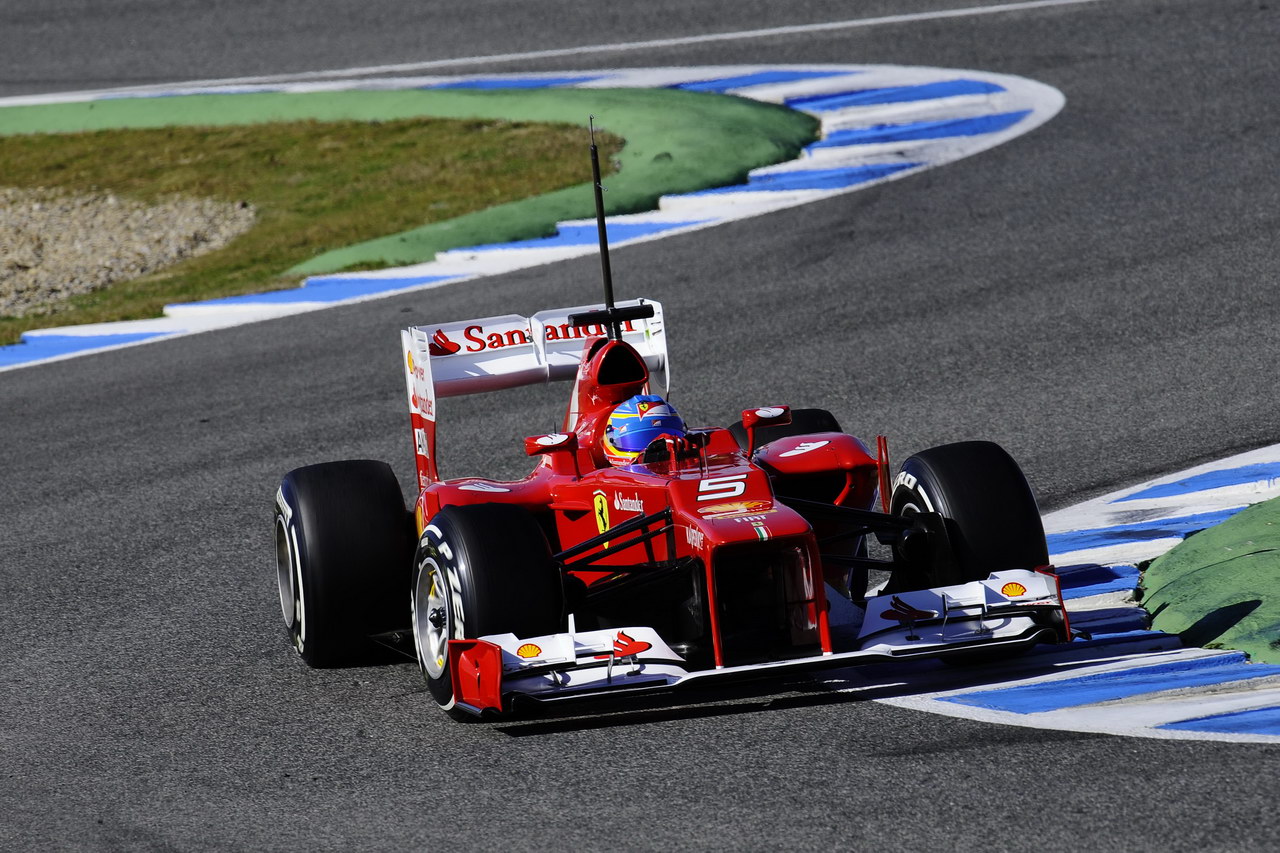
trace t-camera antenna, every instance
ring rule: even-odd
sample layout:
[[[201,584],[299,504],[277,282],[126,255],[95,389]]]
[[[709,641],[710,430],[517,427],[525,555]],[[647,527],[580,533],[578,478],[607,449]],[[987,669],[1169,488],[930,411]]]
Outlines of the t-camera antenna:
[[[589,115],[590,149],[594,196],[605,301],[605,310],[572,315],[568,318],[573,326],[605,325],[609,339],[621,340],[622,322],[652,317],[655,311],[651,305],[628,306],[620,309],[615,307],[603,197],[604,188],[601,179],[598,150],[594,135],[594,115]]]

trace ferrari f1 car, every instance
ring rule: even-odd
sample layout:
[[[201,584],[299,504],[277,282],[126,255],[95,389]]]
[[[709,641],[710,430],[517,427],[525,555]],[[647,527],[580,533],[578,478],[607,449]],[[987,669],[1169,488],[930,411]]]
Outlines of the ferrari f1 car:
[[[401,333],[418,496],[410,512],[390,466],[374,461],[342,461],[300,468],[286,475],[276,496],[275,526],[280,602],[291,642],[307,664],[321,667],[359,663],[383,645],[402,646],[417,660],[434,701],[455,716],[507,714],[530,706],[841,666],[929,657],[968,659],[1013,655],[1037,643],[1069,641],[1070,632],[1033,494],[1014,460],[994,443],[965,441],[911,455],[893,476],[883,436],[873,451],[824,411],[771,405],[748,408],[727,428],[687,429],[664,399],[669,370],[662,305],[642,299],[616,305],[420,326]],[[528,477],[512,483],[477,477],[443,480],[437,467],[436,404],[442,398],[557,380],[574,382],[561,432],[525,437],[523,450],[537,461]],[[866,580],[873,569],[888,582],[869,592]]]

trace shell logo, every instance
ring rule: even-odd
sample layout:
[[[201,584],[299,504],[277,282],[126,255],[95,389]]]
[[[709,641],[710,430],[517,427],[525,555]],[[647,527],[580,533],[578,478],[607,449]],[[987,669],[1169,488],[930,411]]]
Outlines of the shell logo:
[[[412,352],[407,352],[407,363],[409,371],[412,374],[414,370],[414,361],[413,357]]]
[[[1014,582],[1010,582],[1002,585],[1000,593],[1008,597],[1014,597],[1026,594],[1027,590],[1025,586],[1020,583]]]
[[[746,514],[763,512],[771,509],[772,505],[770,501],[762,500],[748,500],[723,503],[699,508],[698,513],[713,519],[731,516],[737,514]]]
[[[522,659],[528,659],[537,657],[542,654],[542,650],[537,644],[527,643],[520,646],[515,653]]]

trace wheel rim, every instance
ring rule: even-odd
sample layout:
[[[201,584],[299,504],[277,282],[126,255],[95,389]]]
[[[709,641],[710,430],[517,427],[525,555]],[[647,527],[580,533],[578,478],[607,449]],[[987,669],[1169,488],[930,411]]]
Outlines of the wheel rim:
[[[932,504],[927,495],[917,489],[897,487],[893,491],[891,500],[892,514],[905,520],[909,520],[926,511],[932,511]],[[885,589],[893,592],[933,586],[933,579],[930,574],[917,571],[908,575],[905,571],[900,570],[894,572],[887,583]],[[896,561],[904,556],[901,547],[896,544],[893,548]]]
[[[447,662],[447,650],[454,620],[448,583],[445,574],[435,559],[428,557],[421,562],[413,599],[413,617],[414,633],[420,667],[429,678],[441,677]]]
[[[286,626],[292,634],[297,620],[297,592],[295,584],[295,557],[290,542],[289,532],[283,517],[277,515],[275,532],[276,546],[277,576],[280,604]]]

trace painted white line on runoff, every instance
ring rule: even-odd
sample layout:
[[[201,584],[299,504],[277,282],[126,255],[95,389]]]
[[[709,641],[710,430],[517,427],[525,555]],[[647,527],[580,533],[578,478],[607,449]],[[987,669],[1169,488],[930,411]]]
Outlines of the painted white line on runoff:
[[[214,79],[180,84],[184,86],[224,86],[263,83],[277,83],[374,75],[396,74],[476,65],[563,58],[608,53],[686,46],[725,41],[736,41],[914,23],[1099,3],[1108,0],[1027,0],[1023,2],[1005,3],[845,20],[668,38],[476,56],[284,74]],[[137,93],[172,88],[166,85],[146,85],[111,90],[120,93]],[[71,94],[73,100],[82,99]]]
[[[792,162],[753,171],[744,184],[661,198],[658,211],[608,218],[610,245],[616,248],[685,233],[897,180],[991,148],[1042,125],[1060,110],[1065,100],[1059,90],[1025,78],[979,71],[895,66],[812,65],[808,66],[742,65],[728,66],[391,78],[289,83],[254,87],[177,87],[154,93],[170,96],[211,93],[300,92],[426,88],[637,88],[678,87],[782,103],[820,118],[821,137]],[[0,348],[0,371],[313,310],[438,287],[598,252],[593,220],[561,222],[556,237],[507,244],[465,247],[441,253],[431,262],[370,272],[312,276],[297,289],[168,306],[160,319],[37,330],[23,334],[23,344]],[[85,96],[89,101],[130,96],[119,91]],[[2,99],[0,110],[30,99]]]
[[[936,665],[918,665],[906,671],[852,670],[830,674],[822,681],[828,689],[860,693],[891,705],[981,721],[1050,729],[1169,739],[1280,743],[1280,666],[1247,663],[1238,651],[1182,648],[1177,637],[1147,630],[1148,619],[1134,597],[1137,575],[1132,563],[1161,555],[1189,533],[1222,520],[1252,504],[1280,496],[1280,445],[1274,445],[1144,482],[1044,516],[1052,560],[1059,568],[1073,625],[1094,631],[1093,641],[1042,647],[1024,657],[988,667],[958,670]]]

